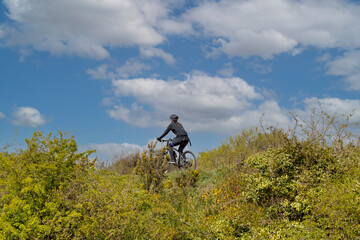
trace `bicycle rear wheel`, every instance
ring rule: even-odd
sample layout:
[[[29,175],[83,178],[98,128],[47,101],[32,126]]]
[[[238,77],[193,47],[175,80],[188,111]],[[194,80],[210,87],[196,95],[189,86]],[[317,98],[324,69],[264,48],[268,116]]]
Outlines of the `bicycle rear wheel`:
[[[181,156],[181,163],[182,167],[186,169],[190,169],[195,170],[197,167],[197,161],[195,155],[190,151],[185,151]]]

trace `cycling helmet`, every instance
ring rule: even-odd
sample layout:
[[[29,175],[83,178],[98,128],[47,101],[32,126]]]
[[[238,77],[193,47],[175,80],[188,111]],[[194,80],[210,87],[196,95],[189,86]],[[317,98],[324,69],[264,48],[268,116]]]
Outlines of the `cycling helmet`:
[[[170,119],[175,120],[176,120],[180,117],[178,115],[174,114],[173,113],[170,117]]]

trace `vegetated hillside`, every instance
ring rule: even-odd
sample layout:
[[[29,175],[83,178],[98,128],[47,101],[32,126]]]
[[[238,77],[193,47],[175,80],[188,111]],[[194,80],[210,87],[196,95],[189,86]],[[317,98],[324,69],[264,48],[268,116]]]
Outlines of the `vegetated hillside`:
[[[360,144],[358,140],[351,141],[350,125],[347,118],[338,122],[335,117],[321,113],[319,122],[314,118],[288,132],[275,128],[243,130],[239,135],[231,137],[218,148],[199,154],[200,168],[195,171],[175,171],[163,174],[167,159],[163,155],[164,149],[156,151],[152,143],[144,153],[123,158],[106,169],[96,169],[88,157],[91,152],[77,153],[76,141],[59,133],[55,136],[44,136],[39,132],[34,133],[33,139],[27,140],[28,148],[14,153],[7,153],[5,148],[0,154],[0,239],[360,239]]]

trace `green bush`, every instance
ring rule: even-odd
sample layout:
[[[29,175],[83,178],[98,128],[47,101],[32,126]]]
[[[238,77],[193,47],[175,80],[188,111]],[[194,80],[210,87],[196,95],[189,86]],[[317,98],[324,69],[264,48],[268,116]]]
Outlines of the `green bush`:
[[[61,132],[54,138],[51,134],[45,136],[40,132],[34,132],[32,139],[26,139],[27,147],[25,150],[20,150],[16,153],[1,153],[0,158],[0,184],[1,188],[0,205],[0,235],[4,239],[15,239],[44,238],[47,236],[51,236],[56,232],[55,225],[59,224],[63,226],[60,222],[60,218],[74,219],[75,222],[77,217],[76,212],[66,208],[63,203],[54,201],[59,192],[68,192],[73,191],[72,195],[79,194],[83,183],[80,179],[86,176],[93,165],[88,158],[92,151],[81,153],[77,153],[77,145],[73,138],[65,138]]]
[[[146,150],[141,154],[141,158],[139,159],[135,169],[136,174],[140,175],[143,183],[143,187],[147,190],[154,189],[152,190],[158,191],[162,185],[162,181],[165,177],[165,173],[169,167],[168,161],[170,161],[167,152],[167,148],[162,148],[159,150],[155,149],[157,143],[148,143],[148,150]]]
[[[137,153],[128,154],[130,155],[118,156],[113,158],[113,162],[110,166],[106,167],[106,169],[112,172],[122,175],[126,175],[131,174],[134,170],[137,164],[138,160],[141,156],[139,152],[135,152]]]
[[[233,136],[229,137],[227,141],[222,143],[220,147],[200,153],[199,160],[202,168],[209,169],[217,168],[225,165],[227,166],[242,165],[246,159],[256,153],[264,151],[269,148],[276,148],[282,146],[285,142],[287,138],[286,133],[281,129],[269,127],[269,133],[262,132],[258,127],[254,127],[249,129],[245,129],[238,135]]]
[[[307,121],[298,120],[296,129],[286,131],[272,127],[252,128],[230,138],[218,148],[200,154],[201,169],[195,171],[185,170],[165,172],[168,167],[166,149],[157,150],[152,142],[142,154],[127,157],[104,169],[97,169],[88,157],[91,152],[78,153],[76,143],[72,137],[66,137],[62,134],[44,136],[39,132],[34,133],[33,138],[26,140],[28,148],[11,153],[0,151],[0,239],[360,239],[360,141],[348,132],[351,125],[327,114],[322,114]]]

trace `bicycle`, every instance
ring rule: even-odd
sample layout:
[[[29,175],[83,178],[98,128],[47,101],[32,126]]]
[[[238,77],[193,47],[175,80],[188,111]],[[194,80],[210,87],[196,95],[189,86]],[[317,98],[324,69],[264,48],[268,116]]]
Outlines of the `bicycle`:
[[[175,155],[175,162],[172,162],[171,159],[168,163],[169,165],[169,169],[171,164],[176,166],[180,169],[188,169],[195,170],[197,166],[197,161],[194,153],[189,150],[182,152],[181,155],[177,148],[173,148]],[[166,142],[167,146],[170,141],[172,141],[172,139],[167,139],[169,140],[160,140],[160,142]],[[167,153],[169,154],[170,160],[171,158],[170,153],[167,149]],[[176,155],[178,155],[177,158],[176,160]],[[169,170],[165,171],[168,172],[168,171]]]

